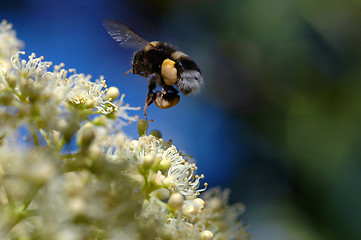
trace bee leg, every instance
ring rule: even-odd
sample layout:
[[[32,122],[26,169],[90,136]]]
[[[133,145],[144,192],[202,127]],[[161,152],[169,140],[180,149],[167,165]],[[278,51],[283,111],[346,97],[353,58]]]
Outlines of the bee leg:
[[[161,91],[162,96],[166,94],[167,94],[167,92],[163,87]]]
[[[146,101],[145,103],[143,115],[144,114],[147,120],[148,116],[146,112],[148,106],[149,106],[153,103],[157,96],[156,93],[155,93],[151,90],[149,90],[146,97]]]
[[[172,86],[170,86],[164,85],[163,87],[164,91],[168,92],[177,93],[178,93],[178,90],[176,89]]]
[[[162,84],[163,86],[162,81],[163,83],[161,75],[158,73],[152,73],[150,76],[149,88],[151,89],[155,89],[156,85],[162,86]]]
[[[136,73],[139,75],[146,78],[149,84],[150,80],[148,77],[149,76],[144,73]]]
[[[151,73],[150,79],[147,78],[149,83],[148,84],[148,92],[146,98],[145,106],[144,107],[144,114],[146,117],[147,119],[147,115],[146,113],[147,107],[151,105],[154,101],[159,93],[157,90],[157,92],[153,92],[153,91],[156,87],[158,82],[161,81],[161,77],[160,74],[154,73],[152,75]]]
[[[143,75],[143,78],[144,76],[147,80],[149,85],[150,81],[150,80],[148,76],[147,75]]]
[[[154,73],[152,74],[151,74],[148,86],[149,91],[150,90],[154,90],[156,88],[158,80],[159,80],[160,76],[159,74]]]

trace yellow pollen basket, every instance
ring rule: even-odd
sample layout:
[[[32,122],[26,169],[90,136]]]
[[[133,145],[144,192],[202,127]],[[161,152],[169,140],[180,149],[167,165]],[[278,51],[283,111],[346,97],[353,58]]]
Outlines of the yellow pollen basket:
[[[166,85],[170,86],[176,83],[177,79],[177,69],[173,66],[175,66],[175,62],[167,58],[167,59],[164,60],[161,67],[161,74],[163,78]]]
[[[180,100],[180,96],[178,95],[174,95],[176,96],[168,97],[170,96],[165,96],[157,97],[154,101],[155,105],[162,109],[167,109],[172,107],[178,104]]]

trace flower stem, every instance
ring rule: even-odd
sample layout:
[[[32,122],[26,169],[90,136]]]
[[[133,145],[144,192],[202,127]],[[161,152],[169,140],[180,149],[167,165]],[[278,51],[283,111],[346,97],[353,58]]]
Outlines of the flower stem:
[[[42,187],[42,184],[41,184],[37,186],[36,187],[30,195],[31,196],[29,196],[23,200],[22,207],[22,212],[25,212],[32,201],[41,187]]]
[[[36,147],[40,147],[40,145],[36,130],[36,128],[33,122],[29,121],[28,124],[29,124],[29,128],[33,138],[34,143]]]
[[[16,208],[15,204],[11,196],[11,195],[5,186],[4,186],[6,194],[8,198],[9,206],[13,215],[13,217],[7,219],[7,221],[3,227],[2,231],[0,231],[0,239],[2,239],[2,233],[4,237],[8,235],[13,228],[20,222],[24,219],[31,216],[37,216],[38,214],[38,210],[34,209],[28,210],[27,209],[30,204],[38,191],[40,189],[41,185],[39,185],[33,192],[29,197],[24,200],[22,206]]]
[[[16,207],[15,203],[10,192],[9,192],[7,187],[6,186],[4,182],[4,189],[7,197],[8,203],[9,206],[11,210],[14,210]]]

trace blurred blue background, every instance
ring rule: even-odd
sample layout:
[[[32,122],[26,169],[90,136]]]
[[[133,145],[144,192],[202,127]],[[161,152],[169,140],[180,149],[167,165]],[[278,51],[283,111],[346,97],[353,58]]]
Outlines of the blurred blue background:
[[[143,106],[147,89],[146,79],[136,75],[124,75],[131,67],[132,51],[120,47],[107,34],[101,25],[104,18],[114,18],[122,21],[148,40],[158,40],[172,43],[192,57],[202,70],[206,83],[202,92],[195,96],[182,96],[179,105],[167,110],[162,110],[153,105],[148,108],[148,115],[154,120],[149,129],[160,129],[165,140],[172,139],[176,146],[196,159],[200,172],[205,174],[210,187],[219,186],[232,188],[232,201],[242,201],[247,207],[242,219],[251,226],[247,229],[254,239],[285,239],[289,240],[308,239],[361,239],[361,123],[361,2],[357,0],[337,1],[287,0],[186,0],[182,1],[150,0],[121,1],[105,0],[52,1],[48,0],[0,0],[0,16],[13,24],[19,38],[25,42],[25,50],[27,54],[34,52],[57,64],[64,62],[67,68],[74,68],[80,73],[92,74],[94,80],[103,74],[109,86],[117,86],[126,96],[125,100],[132,106]],[[136,123],[123,129],[130,137],[137,138]],[[142,116],[142,110],[134,114]]]

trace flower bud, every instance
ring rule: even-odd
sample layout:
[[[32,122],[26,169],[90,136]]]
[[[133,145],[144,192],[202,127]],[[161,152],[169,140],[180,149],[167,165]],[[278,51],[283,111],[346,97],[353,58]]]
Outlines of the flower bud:
[[[176,193],[173,193],[170,197],[168,201],[168,206],[172,208],[173,209],[178,209],[182,208],[184,202],[184,198],[182,194],[178,192],[174,192]]]
[[[80,129],[78,133],[77,142],[78,146],[87,147],[90,145],[93,140],[95,136],[95,132],[92,124],[88,122]]]
[[[168,199],[169,194],[169,190],[168,190],[164,188],[159,188],[161,189],[158,189],[154,191],[151,194],[150,192],[150,196],[155,197],[156,197],[161,200],[164,201]]]
[[[68,123],[64,122],[67,124],[62,124],[62,130],[61,130],[63,134],[64,140],[68,143],[70,142],[73,136],[79,129],[79,125],[77,123],[73,122]]]
[[[159,165],[161,161],[161,154],[157,153],[155,157],[152,165],[151,168],[153,171],[158,171],[160,169],[159,166]]]
[[[151,181],[151,185],[153,185],[153,187],[158,188],[159,188],[163,187],[164,183],[165,177],[159,170],[157,173],[153,175]]]
[[[171,175],[167,176],[164,180],[164,186],[168,188],[173,187],[174,185],[174,177]]]
[[[157,138],[162,138],[162,136],[161,132],[157,130],[154,130],[150,132],[149,135],[152,135],[156,137]]]
[[[154,153],[149,153],[144,156],[143,165],[144,167],[149,168],[151,167],[155,159],[155,157]]]
[[[192,201],[193,206],[195,206],[198,212],[199,212],[203,209],[205,204],[204,200],[200,198],[197,198]]]
[[[10,88],[15,88],[15,87],[17,83],[16,77],[13,75],[7,75],[6,78],[6,80]]]
[[[106,100],[112,99],[110,100],[113,101],[113,100],[118,98],[120,94],[119,89],[116,87],[110,87],[107,92],[106,94],[106,98],[105,96]]]
[[[92,144],[88,150],[89,154],[89,155],[95,158],[99,158],[102,154],[102,150],[100,146],[93,144],[93,146]]]
[[[147,130],[148,126],[148,122],[144,119],[140,119],[138,122],[137,126],[138,128],[138,134],[141,136],[146,135]]]
[[[209,240],[213,239],[213,234],[212,232],[208,230],[205,230],[201,232],[200,235],[200,239],[203,240]]]
[[[165,159],[161,160],[159,167],[160,169],[164,171],[165,170],[169,169],[171,166],[171,164],[168,159]]]
[[[90,99],[87,99],[85,102],[85,108],[90,109],[90,108],[94,108],[94,101]]]
[[[218,198],[214,198],[207,201],[207,209],[211,209],[213,211],[219,211],[222,207],[222,203],[220,199]]]
[[[188,205],[184,208],[183,209],[184,214],[186,217],[190,217],[195,215],[196,213],[196,208],[195,210],[194,206],[190,205]]]

